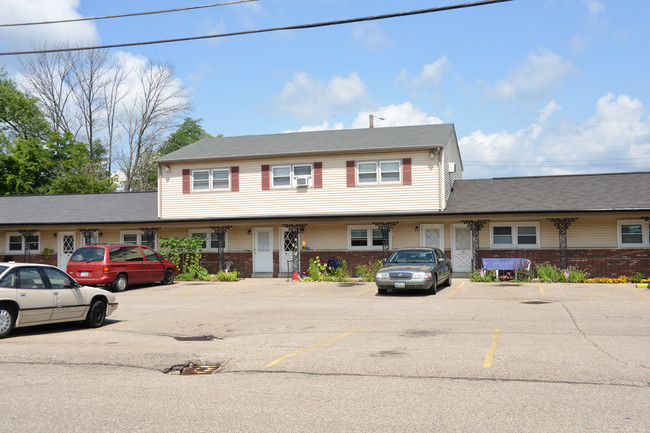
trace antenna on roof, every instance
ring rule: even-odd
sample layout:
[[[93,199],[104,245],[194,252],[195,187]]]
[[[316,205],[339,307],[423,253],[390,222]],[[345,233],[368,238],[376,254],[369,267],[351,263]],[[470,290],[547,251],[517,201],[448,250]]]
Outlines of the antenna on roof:
[[[386,120],[383,118],[375,116],[372,114],[370,114],[369,117],[369,128],[374,128],[374,123],[373,118],[375,118],[375,117],[380,120]]]

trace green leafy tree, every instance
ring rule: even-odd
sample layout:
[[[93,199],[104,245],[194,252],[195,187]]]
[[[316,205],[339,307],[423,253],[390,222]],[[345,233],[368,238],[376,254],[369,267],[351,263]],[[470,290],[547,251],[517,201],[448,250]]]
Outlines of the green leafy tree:
[[[193,119],[189,117],[186,117],[183,122],[164,142],[161,146],[158,153],[161,156],[165,155],[204,138],[211,138],[212,136],[204,130],[200,124],[203,119]]]
[[[0,174],[0,195],[103,192],[116,190],[116,183],[101,166],[102,147],[98,145],[97,158],[91,158],[87,147],[73,139],[70,133],[60,134],[52,131],[37,105],[35,100],[19,90],[14,82],[6,77],[6,73],[0,71]]]

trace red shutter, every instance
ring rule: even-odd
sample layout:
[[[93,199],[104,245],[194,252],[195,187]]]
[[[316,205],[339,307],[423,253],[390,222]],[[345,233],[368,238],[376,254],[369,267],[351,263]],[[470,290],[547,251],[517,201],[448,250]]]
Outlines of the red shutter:
[[[347,186],[350,187],[354,187],[356,182],[355,177],[356,177],[355,168],[355,161],[346,161],[346,170]]]
[[[189,169],[183,169],[182,172],[182,190],[183,194],[187,194],[191,192],[191,188],[190,171]]]
[[[403,179],[402,184],[405,185],[410,185],[412,184],[411,163],[411,158],[404,158],[402,161],[402,177]]]
[[[231,191],[236,192],[240,191],[239,190],[239,166],[233,166],[230,168],[231,178]]]
[[[270,166],[268,165],[262,165],[261,167],[262,183],[262,190],[269,190],[270,188]]]
[[[314,188],[322,188],[322,162],[314,162],[313,167],[314,165],[314,175],[313,184]]]

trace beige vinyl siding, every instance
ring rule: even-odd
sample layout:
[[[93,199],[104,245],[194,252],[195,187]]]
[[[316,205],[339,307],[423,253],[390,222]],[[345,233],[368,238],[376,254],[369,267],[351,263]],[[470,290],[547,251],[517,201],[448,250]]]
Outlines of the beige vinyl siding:
[[[444,196],[443,209],[445,207],[455,180],[462,179],[463,170],[458,145],[455,139],[455,135],[453,135],[445,148],[443,153],[444,159],[443,167],[444,177]],[[455,163],[456,168],[454,173],[449,173],[449,163]]]
[[[225,218],[294,215],[321,215],[402,211],[439,211],[438,165],[428,158],[428,151],[369,154],[355,154],[340,156],[289,158],[279,158],[268,160],[251,160],[226,162],[181,164],[172,165],[169,172],[163,170],[161,182],[161,219],[220,217]],[[412,185],[389,184],[346,186],[346,161],[351,160],[356,162],[400,160],[404,158],[412,158]],[[323,162],[323,188],[272,188],[266,191],[261,190],[261,165],[266,164],[273,166],[305,164],[313,164],[313,162]],[[210,169],[239,165],[239,192],[221,191],[182,193],[182,170]]]

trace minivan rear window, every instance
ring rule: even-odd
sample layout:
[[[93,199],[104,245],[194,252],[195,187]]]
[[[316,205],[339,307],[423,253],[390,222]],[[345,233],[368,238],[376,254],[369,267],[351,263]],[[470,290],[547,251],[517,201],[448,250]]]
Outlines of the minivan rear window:
[[[90,262],[103,261],[105,253],[105,249],[100,247],[88,247],[84,248],[81,248],[74,252],[70,259],[71,262]]]
[[[110,261],[143,261],[143,257],[140,248],[136,247],[120,247],[116,248],[111,248],[110,253]]]

